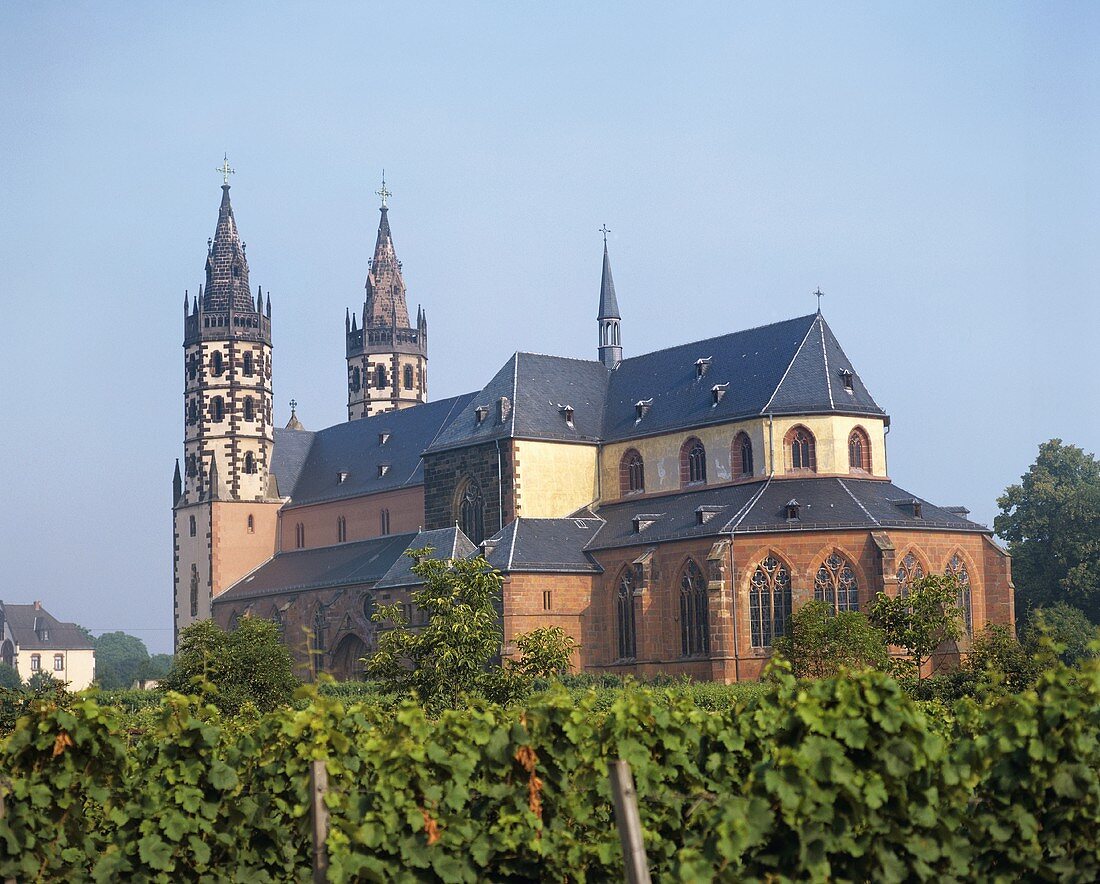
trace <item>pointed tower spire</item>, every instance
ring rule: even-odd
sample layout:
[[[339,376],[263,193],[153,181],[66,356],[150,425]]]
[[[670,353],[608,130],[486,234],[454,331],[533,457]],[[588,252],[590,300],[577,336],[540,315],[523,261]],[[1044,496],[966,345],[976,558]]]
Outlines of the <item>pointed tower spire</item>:
[[[254,308],[248,278],[248,266],[243,246],[236,225],[230,198],[229,174],[233,173],[226,162],[218,171],[223,173],[222,195],[215,234],[210,242],[206,270],[206,282],[203,309],[207,311],[232,309],[245,312],[252,312]]]
[[[297,430],[303,430],[305,429],[303,425],[296,416],[296,411],[297,401],[292,399],[290,402],[291,414],[289,419],[286,425],[286,429]]]
[[[599,337],[598,357],[608,369],[614,369],[622,360],[622,349],[619,323],[621,319],[615,291],[607,245],[607,235],[611,231],[605,224],[600,228],[604,243],[602,273],[598,319]]]
[[[175,466],[173,480],[173,505],[178,504],[183,495],[183,485],[179,459],[177,458],[175,462]]]
[[[407,327],[409,323],[406,301],[406,291],[401,265],[396,256],[389,223],[387,200],[392,194],[386,187],[383,173],[382,187],[377,193],[381,199],[380,218],[375,247],[366,283],[366,294],[364,314],[364,326],[385,326],[391,322],[391,318],[402,327]]]

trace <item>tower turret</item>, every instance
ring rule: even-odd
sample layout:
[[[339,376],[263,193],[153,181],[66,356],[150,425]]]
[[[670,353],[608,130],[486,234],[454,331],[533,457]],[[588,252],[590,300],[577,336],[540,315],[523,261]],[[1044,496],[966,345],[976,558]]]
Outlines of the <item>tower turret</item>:
[[[605,225],[600,229],[604,236],[603,262],[598,319],[599,337],[598,357],[608,369],[614,369],[622,360],[622,351],[620,331],[620,315],[612,275],[607,245],[607,235],[610,231]]]
[[[427,361],[426,322],[421,311],[415,327],[410,324],[401,262],[396,257],[388,215],[387,198],[392,195],[386,188],[383,177],[382,188],[377,192],[381,199],[380,218],[374,251],[367,276],[361,328],[357,328],[355,315],[345,319],[346,350],[348,367],[348,418],[352,420],[380,412],[408,407],[426,401],[426,365]]]

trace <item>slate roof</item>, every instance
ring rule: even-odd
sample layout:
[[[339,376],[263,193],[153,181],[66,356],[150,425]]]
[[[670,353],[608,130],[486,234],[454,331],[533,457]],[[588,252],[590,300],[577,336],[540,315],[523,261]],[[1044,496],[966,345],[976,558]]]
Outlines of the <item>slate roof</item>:
[[[360,496],[423,483],[423,468],[420,455],[473,398],[474,393],[345,422],[316,432],[276,430],[273,464],[281,494],[292,498],[287,507]],[[381,445],[379,436],[389,434],[387,441]],[[389,467],[384,475],[379,475],[382,464]],[[343,482],[339,482],[339,473],[347,473]]]
[[[325,547],[280,552],[237,582],[214,600],[216,605],[285,592],[363,584],[373,584],[380,580],[401,556],[416,536],[414,532]]]
[[[464,559],[476,554],[478,549],[457,526],[450,528],[419,532],[407,546],[408,550],[422,550],[428,547],[432,548],[431,559]],[[410,556],[402,555],[376,584],[379,589],[419,585],[422,581],[411,571],[414,561]]]
[[[0,603],[4,619],[11,631],[13,637],[20,650],[85,650],[94,648],[94,644],[75,623],[62,622],[42,608],[37,608],[32,604],[14,604]],[[48,638],[40,640],[38,630],[44,627],[48,632]]]
[[[597,514],[605,523],[586,547],[587,551],[641,545],[700,537],[759,532],[893,528],[950,530],[989,533],[989,529],[926,501],[886,481],[868,479],[823,477],[767,480],[715,488],[704,488],[656,498],[618,501],[598,508]],[[633,517],[647,513],[652,522],[639,533],[634,532]],[[799,520],[786,520],[786,504],[794,499],[799,503]],[[921,519],[914,516],[909,501],[921,502]],[[699,525],[697,512],[701,507],[709,518]]]
[[[585,548],[602,526],[602,519],[589,516],[584,518],[540,519],[520,518],[513,521],[486,543],[492,550],[487,557],[490,564],[499,570],[509,572],[598,573],[603,570],[594,559],[585,552]]]

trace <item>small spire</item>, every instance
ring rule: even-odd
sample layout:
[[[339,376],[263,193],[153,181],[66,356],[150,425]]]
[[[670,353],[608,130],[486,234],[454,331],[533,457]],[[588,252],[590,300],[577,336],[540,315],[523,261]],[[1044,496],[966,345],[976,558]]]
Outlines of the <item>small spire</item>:
[[[295,399],[290,400],[291,414],[286,427],[287,429],[298,430],[304,430],[305,428],[296,416],[296,411],[297,403]]]
[[[350,332],[351,328],[351,321],[350,308],[346,308],[345,323],[345,327],[346,333]]]
[[[185,289],[184,310],[185,317],[190,311],[190,307],[188,290]]]
[[[621,318],[617,302],[607,244],[607,234],[611,231],[605,223],[599,230],[603,234],[604,242],[598,323],[598,358],[609,369],[614,369],[622,362],[621,330],[619,325]]]
[[[257,304],[256,309],[257,313],[263,313],[263,299],[262,286],[258,286],[258,291]]]
[[[266,311],[266,315],[269,320],[272,314],[272,306],[271,301],[270,290],[267,296]]]
[[[599,315],[597,319],[621,319],[616,296],[607,246],[606,236],[610,231],[605,225],[600,229],[604,236],[604,246]]]
[[[179,459],[177,458],[175,462],[175,466],[173,480],[173,500],[174,504],[178,504],[183,495],[183,485]]]

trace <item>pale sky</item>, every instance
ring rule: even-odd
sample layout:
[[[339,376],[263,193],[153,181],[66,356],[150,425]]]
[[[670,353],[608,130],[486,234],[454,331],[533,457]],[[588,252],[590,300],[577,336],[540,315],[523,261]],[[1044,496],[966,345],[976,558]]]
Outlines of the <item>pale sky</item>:
[[[0,5],[0,411],[3,433],[0,599],[43,602],[54,615],[99,631],[126,629],[160,652],[171,647],[171,476],[183,439],[182,293],[198,290],[220,195],[217,165],[229,153],[236,219],[248,248],[251,282],[273,293],[276,419],[285,424],[291,397],[309,429],[345,420],[344,307],[359,308],[378,218],[374,193],[386,168],[393,231],[413,310],[426,306],[430,335],[429,395],[437,399],[481,387],[515,349],[595,358],[602,224],[607,223],[627,355],[812,312],[820,284],[825,315],[876,400],[892,415],[888,469],[898,485],[942,505],[967,505],[979,521],[992,523],[998,495],[1028,468],[1041,441],[1057,436],[1095,452],[1100,431],[1095,361],[1100,271],[1100,7],[1093,3],[425,4],[116,3]]]

